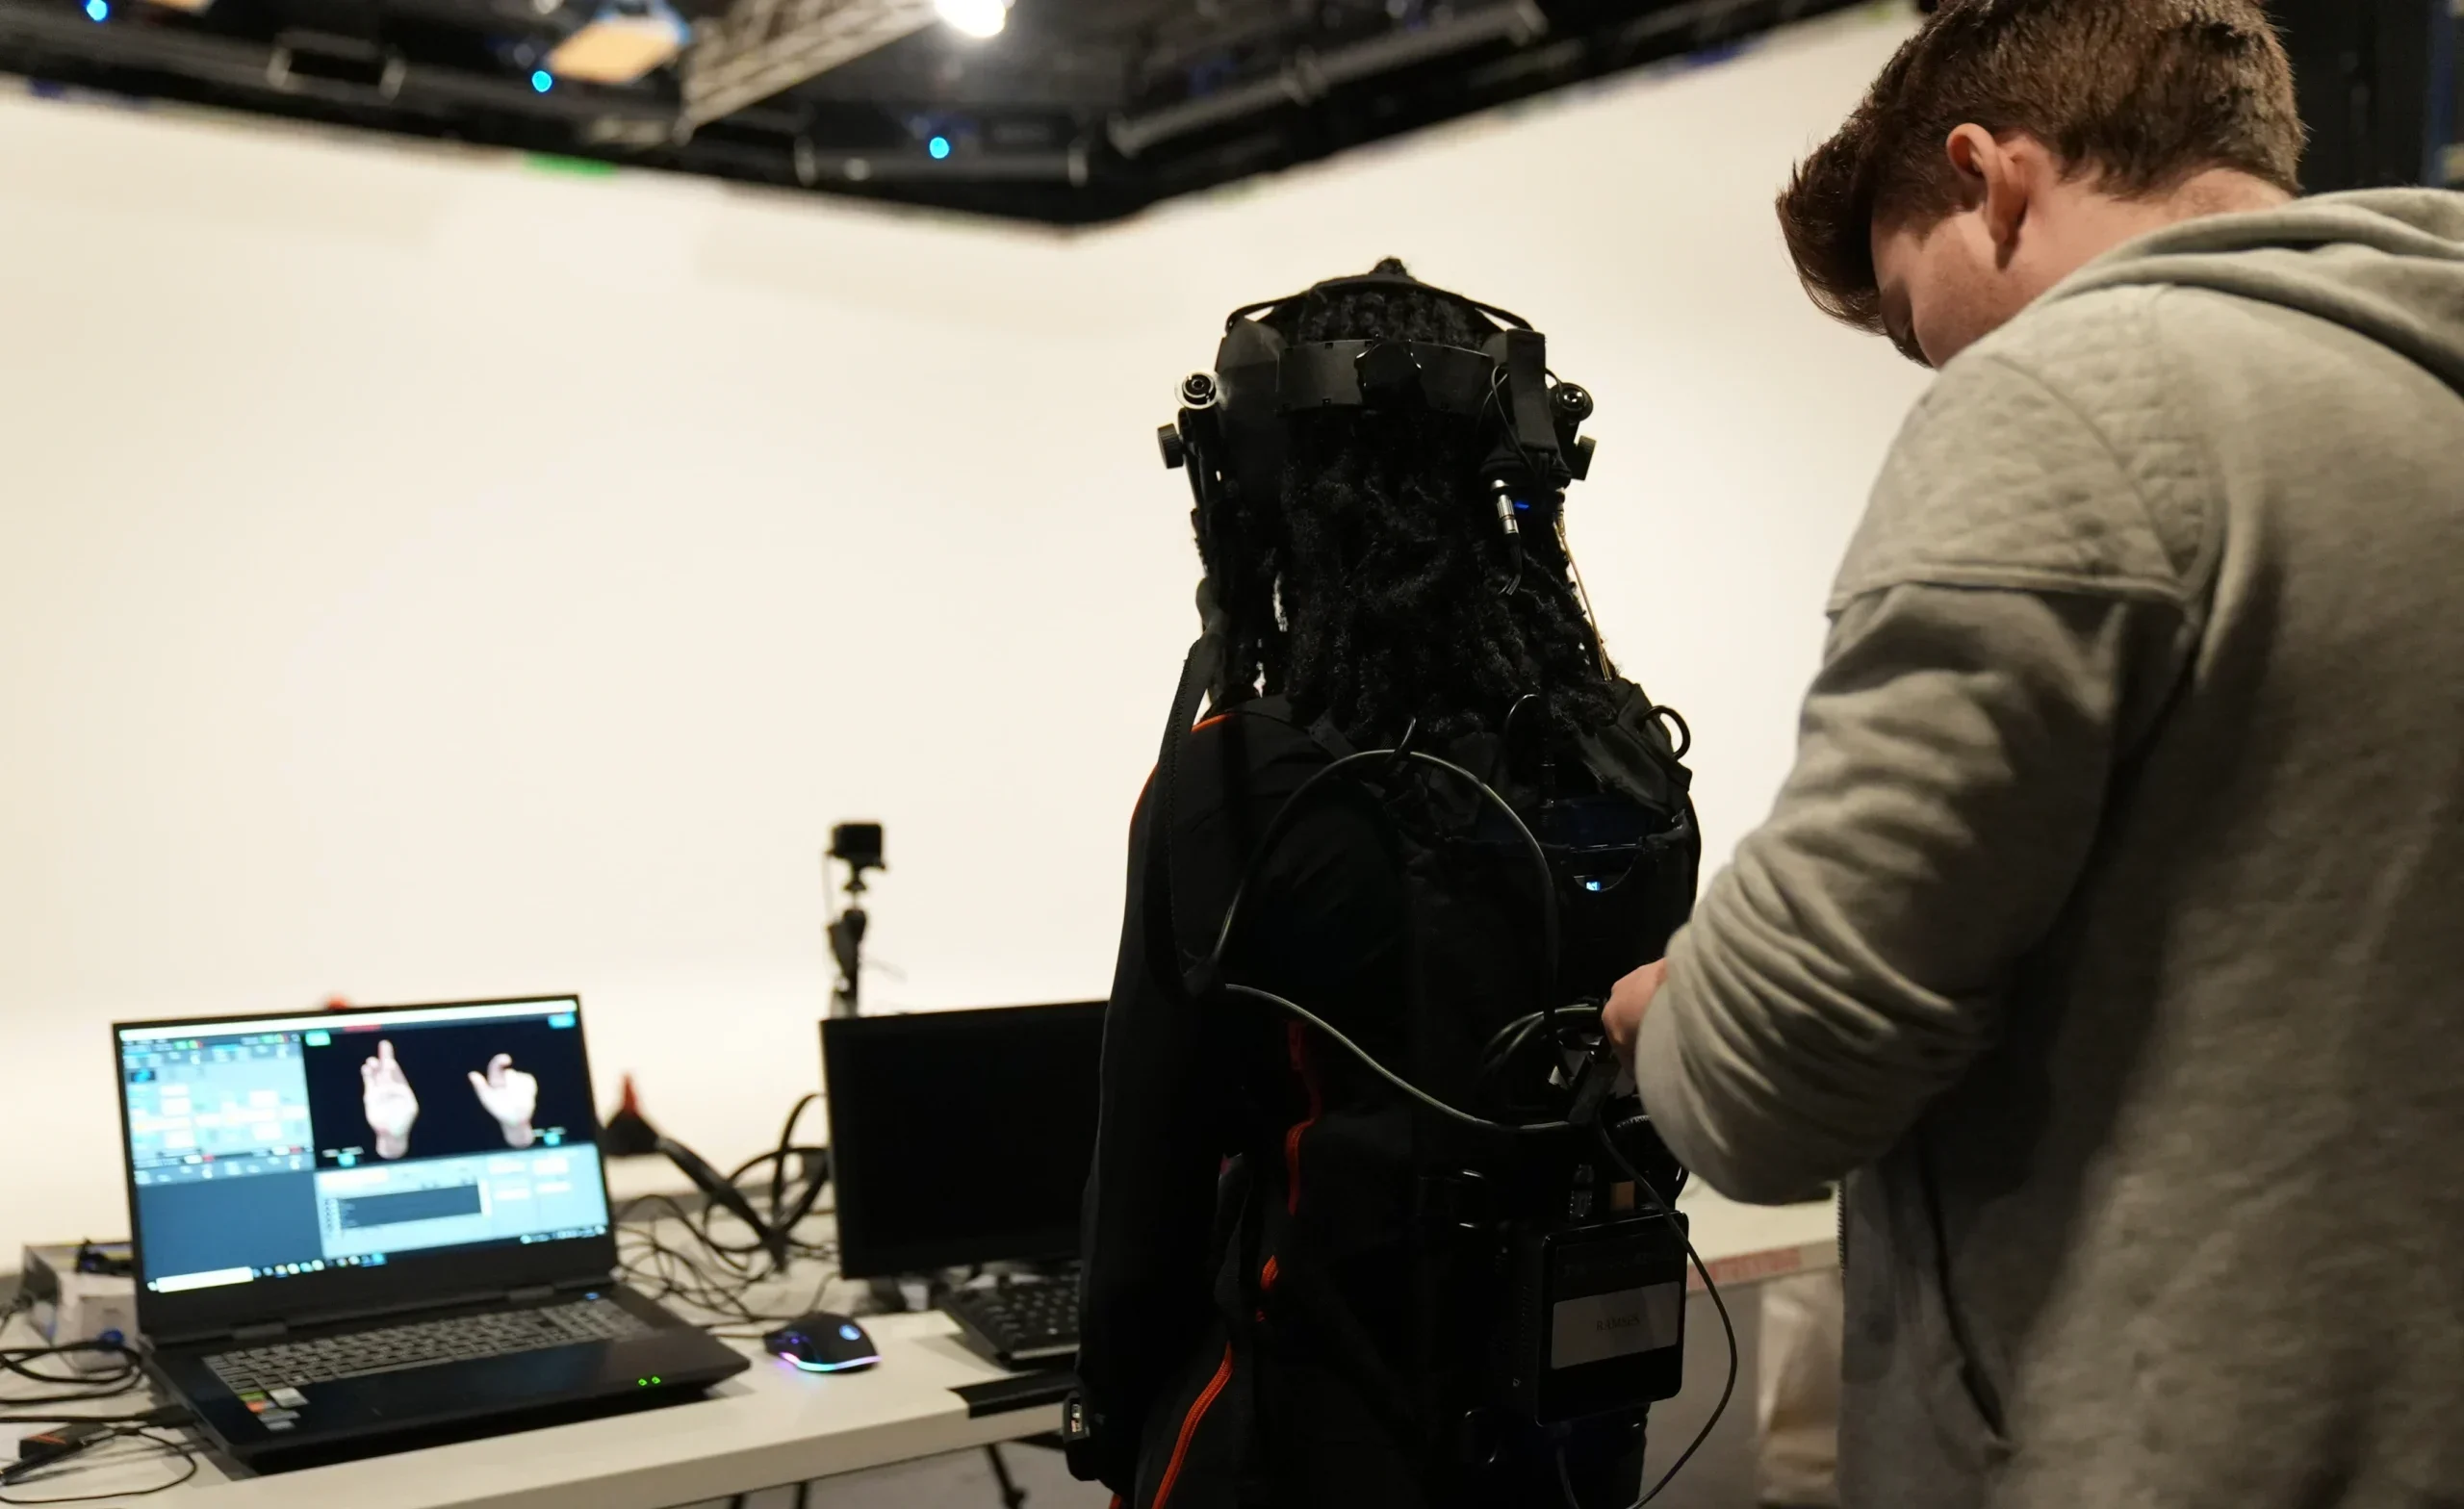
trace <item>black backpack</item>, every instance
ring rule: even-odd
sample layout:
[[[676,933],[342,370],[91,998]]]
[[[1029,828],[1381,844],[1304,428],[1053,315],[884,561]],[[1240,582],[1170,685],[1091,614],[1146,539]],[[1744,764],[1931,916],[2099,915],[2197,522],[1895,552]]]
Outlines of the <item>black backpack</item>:
[[[1700,871],[1700,839],[1675,717],[1629,683],[1616,684],[1616,716],[1571,750],[1507,749],[1511,735],[1470,740],[1432,758],[1356,750],[1324,721],[1304,728],[1280,698],[1242,703],[1239,712],[1298,727],[1328,754],[1324,780],[1365,784],[1387,816],[1406,899],[1408,1028],[1401,1061],[1386,1067],[1437,1100],[1497,1122],[1545,1121],[1564,1105],[1544,1032],[1495,1071],[1502,1029],[1576,1003],[1602,1004],[1618,979],[1660,957],[1691,911]],[[1575,1188],[1591,1156],[1581,1137],[1505,1138],[1463,1125],[1397,1093],[1392,1113],[1409,1143],[1414,1181],[1414,1258],[1408,1275],[1419,1344],[1401,1420],[1439,1470],[1478,1461],[1507,1426],[1495,1417],[1509,1230],[1582,1213],[1606,1190]],[[1171,934],[1168,847],[1153,869],[1150,959],[1176,960],[1186,991],[1200,1009],[1257,1010],[1226,1000],[1220,959],[1192,960]],[[1673,1199],[1684,1174],[1647,1131],[1630,1127],[1620,1141],[1661,1197]],[[1159,776],[1169,802],[1178,737],[1168,732]],[[1278,838],[1279,819],[1262,832],[1251,871]],[[1545,882],[1555,900],[1553,944],[1540,889]],[[1196,703],[1176,704],[1174,730],[1187,729]],[[1305,787],[1286,811],[1317,795]]]

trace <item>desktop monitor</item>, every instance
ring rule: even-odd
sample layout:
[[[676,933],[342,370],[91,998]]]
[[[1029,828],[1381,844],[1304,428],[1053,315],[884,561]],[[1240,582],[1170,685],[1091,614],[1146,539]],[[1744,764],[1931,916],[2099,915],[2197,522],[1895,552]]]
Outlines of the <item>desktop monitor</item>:
[[[331,1310],[612,1267],[613,1248],[578,1000],[555,998],[115,1026],[141,1310],[159,1319],[235,1323]]]
[[[984,1262],[1061,1260],[1078,1251],[1080,1202],[1095,1146],[1103,1002],[827,1019],[823,1024],[824,1062],[841,1266],[849,1278],[877,1277]]]

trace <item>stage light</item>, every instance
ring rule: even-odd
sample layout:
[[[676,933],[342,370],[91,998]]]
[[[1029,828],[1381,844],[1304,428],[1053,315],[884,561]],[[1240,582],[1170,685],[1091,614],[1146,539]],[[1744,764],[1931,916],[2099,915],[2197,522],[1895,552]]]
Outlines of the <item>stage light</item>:
[[[534,90],[543,94],[550,91],[554,82],[553,75],[544,69],[536,69],[530,76],[530,84]]]
[[[936,161],[945,160],[950,157],[953,149],[948,137],[937,135],[930,140],[927,145],[928,154]]]
[[[964,35],[979,38],[987,38],[999,35],[1006,26],[1008,0],[936,0],[937,13],[946,24]]]

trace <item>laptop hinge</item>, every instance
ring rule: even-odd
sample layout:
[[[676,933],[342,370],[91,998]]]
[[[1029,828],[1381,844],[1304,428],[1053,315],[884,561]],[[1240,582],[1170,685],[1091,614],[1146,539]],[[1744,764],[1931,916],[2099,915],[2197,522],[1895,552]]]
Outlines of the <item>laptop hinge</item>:
[[[262,1323],[237,1327],[229,1334],[234,1343],[254,1343],[274,1339],[288,1333],[288,1322],[275,1320]]]
[[[556,1292],[553,1285],[538,1285],[507,1291],[505,1297],[510,1303],[528,1303],[552,1297]]]

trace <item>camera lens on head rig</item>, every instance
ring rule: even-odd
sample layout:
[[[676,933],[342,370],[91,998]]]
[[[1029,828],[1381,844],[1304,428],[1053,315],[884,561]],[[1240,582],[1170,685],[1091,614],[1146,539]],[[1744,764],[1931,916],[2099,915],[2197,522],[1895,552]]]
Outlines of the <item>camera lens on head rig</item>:
[[[1191,409],[1203,409],[1213,407],[1219,399],[1219,390],[1214,374],[1206,371],[1192,372],[1182,381],[1180,395],[1184,406]]]
[[[1595,410],[1595,402],[1587,390],[1574,383],[1561,383],[1552,392],[1552,400],[1558,420],[1578,424],[1591,417]]]

